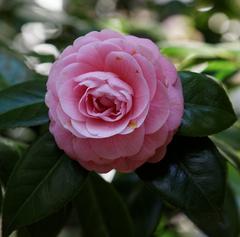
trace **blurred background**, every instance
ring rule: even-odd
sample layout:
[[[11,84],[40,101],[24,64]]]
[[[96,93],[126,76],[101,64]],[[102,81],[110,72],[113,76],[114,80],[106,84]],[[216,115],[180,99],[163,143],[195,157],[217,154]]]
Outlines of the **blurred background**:
[[[62,50],[76,38],[90,31],[110,28],[128,34],[149,38],[158,44],[162,53],[170,58],[179,70],[188,70],[207,73],[221,82],[228,91],[236,112],[240,118],[240,0],[0,0],[0,90],[17,83],[47,76],[52,63]],[[233,127],[211,138],[217,144],[220,150],[229,159],[229,181],[236,194],[237,201],[240,207],[240,179],[239,175],[240,165],[240,122],[238,121]],[[156,230],[154,237],[197,237],[204,236],[181,214],[177,214],[169,219],[163,220]],[[0,135],[23,142],[28,143],[35,139],[34,131],[26,128],[9,129]],[[74,223],[70,222],[68,226],[61,232],[60,237],[70,237],[79,236],[78,230]]]

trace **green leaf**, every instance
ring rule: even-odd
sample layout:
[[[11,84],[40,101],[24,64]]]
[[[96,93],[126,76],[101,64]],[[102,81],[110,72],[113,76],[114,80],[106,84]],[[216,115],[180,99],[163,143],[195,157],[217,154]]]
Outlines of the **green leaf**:
[[[3,194],[1,184],[0,187],[0,215],[2,212],[2,206],[3,198]]]
[[[213,75],[213,76],[219,80],[223,80],[230,76],[238,70],[239,66],[237,63],[229,61],[230,60],[216,60],[212,61],[209,61],[208,64],[207,68],[204,71],[205,73]]]
[[[42,124],[48,122],[48,116],[47,109],[44,102],[45,95],[46,91],[45,84],[46,84],[45,80],[35,80],[33,81],[25,82],[8,88],[4,90],[0,91],[0,102],[1,100],[0,109],[0,129],[11,128],[21,126],[30,126]]]
[[[70,205],[68,205],[56,213],[55,213],[38,222],[19,230],[17,236],[18,237],[56,237],[62,229],[63,228],[65,223],[69,216],[71,209]]]
[[[158,225],[161,214],[162,208],[162,202],[159,194],[152,190],[133,173],[129,174],[117,174],[112,182],[121,196],[126,203],[133,221],[135,233],[134,236],[141,237],[150,237]]]
[[[44,218],[60,209],[73,199],[80,189],[85,180],[87,172],[60,151],[57,147],[52,136],[48,132],[38,140],[29,150],[25,157],[18,163],[9,180],[7,185],[5,199],[3,207],[3,237],[7,236],[14,230],[24,226],[29,225]]]
[[[215,137],[211,137],[212,140],[218,148],[220,152],[234,167],[240,171],[240,152],[235,150],[227,143],[226,142],[219,139]]]
[[[153,237],[184,237],[178,233],[177,230],[176,226],[172,223],[171,222],[171,217],[167,216],[163,216],[161,219],[161,220],[158,225],[156,230],[152,236]]]
[[[148,183],[153,188],[158,191],[163,199],[176,207],[181,209],[199,228],[211,237],[227,237],[226,231],[222,225],[222,208],[224,200],[225,190],[226,167],[223,159],[212,142],[207,138],[198,138],[176,137],[168,148],[167,156],[160,162],[156,164],[147,164],[141,167],[137,171],[138,175]]]
[[[31,79],[32,78],[32,74],[25,64],[24,65],[23,58],[19,55],[15,54],[12,52],[5,49],[1,49],[0,52],[0,90],[1,90],[9,86],[11,86]]]
[[[216,134],[213,136],[211,138],[221,151],[228,160],[233,165],[240,171],[240,148],[239,144],[240,136],[240,120],[233,125],[233,126],[226,130],[221,132],[221,133]]]
[[[197,137],[200,136],[207,136],[212,134],[217,133],[231,126],[236,120],[236,116],[234,112],[230,101],[226,93],[222,87],[216,82],[210,78],[204,75],[191,72],[180,72],[179,74],[182,82],[184,97],[184,113],[181,126],[179,132],[180,135]]]
[[[163,43],[162,42],[160,46],[161,48],[161,52],[168,57],[172,58],[173,60],[177,61],[178,67],[179,69],[183,70],[198,64],[208,62],[212,60],[224,60],[229,62],[230,61],[238,60],[238,55],[235,54],[238,52],[235,52],[226,47],[226,44],[218,44],[210,45],[205,43],[193,42],[188,42],[188,44],[182,43],[178,44],[174,44],[167,42]]]
[[[2,137],[0,137],[0,179],[4,186],[6,186],[8,179],[13,169],[17,162],[22,156],[25,151],[26,151],[27,147],[25,144],[13,141],[9,139]]]
[[[104,181],[101,177],[91,172],[85,185],[74,202],[77,208],[79,216],[80,221],[80,225],[83,233],[83,237],[104,237],[108,236],[121,237],[133,237],[133,229],[132,222],[127,209],[124,203],[115,190],[112,185]]]
[[[8,87],[8,85],[6,81],[2,75],[0,73],[0,90],[4,89],[4,88]]]
[[[227,231],[227,237],[235,237],[239,236],[240,232],[240,228],[239,226],[240,220],[238,211],[238,207],[235,199],[234,194],[230,187],[227,187],[226,194],[224,202],[223,217],[224,219],[223,224],[224,222],[224,227]]]

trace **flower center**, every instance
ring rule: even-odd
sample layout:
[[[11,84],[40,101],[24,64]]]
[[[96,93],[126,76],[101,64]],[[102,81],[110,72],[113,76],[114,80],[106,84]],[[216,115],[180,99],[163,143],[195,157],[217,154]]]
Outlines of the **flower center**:
[[[79,85],[85,87],[85,92],[81,99],[79,103],[79,111],[88,117],[99,119],[106,121],[115,121],[119,120],[127,114],[130,110],[132,106],[132,98],[133,92],[130,86],[126,83],[118,78],[115,74],[107,72],[93,72],[89,73],[83,75],[85,76],[79,79]]]

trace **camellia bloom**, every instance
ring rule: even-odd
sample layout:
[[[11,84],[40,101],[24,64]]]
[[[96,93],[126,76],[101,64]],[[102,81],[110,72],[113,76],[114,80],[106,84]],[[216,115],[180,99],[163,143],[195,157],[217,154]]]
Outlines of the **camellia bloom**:
[[[92,32],[75,40],[73,44],[66,48],[52,67],[47,85],[46,103],[49,107],[50,131],[54,136],[59,147],[73,159],[78,161],[86,169],[101,172],[106,172],[113,169],[123,172],[129,172],[134,170],[145,162],[157,162],[165,156],[166,148],[180,124],[183,113],[183,98],[181,84],[174,66],[159,53],[159,49],[152,41],[132,36],[125,36],[110,30],[104,30],[100,32]]]

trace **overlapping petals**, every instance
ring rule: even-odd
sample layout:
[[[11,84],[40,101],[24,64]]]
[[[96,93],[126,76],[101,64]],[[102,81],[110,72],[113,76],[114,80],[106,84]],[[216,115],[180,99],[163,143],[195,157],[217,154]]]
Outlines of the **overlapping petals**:
[[[124,36],[116,32],[108,30],[104,30],[100,32],[92,32],[75,40],[72,46],[66,48],[52,67],[47,85],[46,103],[49,108],[49,115],[51,122],[50,129],[59,147],[65,151],[71,158],[76,160],[87,169],[99,172],[105,172],[114,169],[124,172],[132,171],[147,161],[156,162],[163,158],[167,147],[180,123],[183,112],[183,100],[181,84],[173,65],[159,53],[157,46],[149,40],[130,36]],[[154,156],[157,149],[159,156]]]

